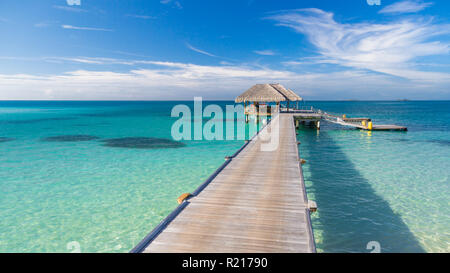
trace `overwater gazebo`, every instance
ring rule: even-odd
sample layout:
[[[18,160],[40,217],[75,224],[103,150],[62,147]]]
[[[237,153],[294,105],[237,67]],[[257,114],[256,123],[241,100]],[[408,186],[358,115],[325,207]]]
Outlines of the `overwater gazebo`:
[[[276,103],[277,107],[276,107],[275,111],[279,111],[280,102],[287,102],[287,107],[289,110],[289,102],[296,102],[304,100],[291,90],[286,88],[282,85],[277,83],[278,84],[257,84],[253,86],[235,99],[235,103],[244,103],[246,115],[252,114],[261,115],[270,115],[274,112],[271,107],[266,108],[268,109],[267,113],[259,113],[259,105],[267,103]],[[252,106],[246,106],[250,104]]]
[[[278,91],[270,84],[256,84],[235,99],[235,103],[250,103],[248,102],[256,103],[260,103],[273,102],[278,103],[282,101],[286,101],[288,99]]]

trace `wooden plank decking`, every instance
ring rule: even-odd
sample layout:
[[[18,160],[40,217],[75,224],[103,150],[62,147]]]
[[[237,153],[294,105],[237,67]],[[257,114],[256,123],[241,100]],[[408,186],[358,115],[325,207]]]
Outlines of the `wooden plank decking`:
[[[354,127],[362,130],[373,131],[407,131],[407,127],[395,125],[373,125],[372,129],[370,129],[366,126],[359,124],[344,122],[339,122],[337,123],[346,126]]]
[[[223,252],[227,253],[246,252],[264,253],[269,252],[315,252],[315,248],[302,172],[299,162],[297,143],[293,118],[293,114],[280,114],[263,130],[270,130],[279,124],[280,131],[279,146],[273,151],[262,151],[261,146],[264,142],[259,138],[252,141],[218,173],[208,186],[197,195],[185,202],[183,208],[148,245],[142,246],[143,252],[179,252],[212,253]]]
[[[345,126],[353,127],[358,129],[370,131],[408,131],[407,127],[403,126],[393,125],[387,125],[373,124],[371,129],[369,129],[368,124],[364,125],[360,122],[364,121],[368,122],[372,120],[369,118],[341,118],[341,117],[323,113],[324,114],[320,114],[322,119],[332,123],[339,124]]]

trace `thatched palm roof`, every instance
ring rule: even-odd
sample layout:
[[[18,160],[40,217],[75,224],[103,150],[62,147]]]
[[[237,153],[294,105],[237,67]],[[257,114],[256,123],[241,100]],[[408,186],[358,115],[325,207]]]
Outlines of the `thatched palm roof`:
[[[256,84],[241,95],[236,98],[235,101],[236,103],[249,102],[247,101],[258,102],[278,102],[285,101],[287,100],[285,96],[284,96],[270,85],[271,84]]]
[[[292,101],[302,101],[303,99],[296,94],[291,90],[286,88],[280,84],[256,84],[241,95],[236,98],[235,101],[236,103],[249,102],[249,101],[254,102],[271,102]]]
[[[284,96],[290,101],[300,101],[303,99],[300,97],[291,90],[290,89],[286,89],[283,85],[279,84],[272,84],[270,85],[274,88]]]
[[[303,101],[303,98],[297,95],[295,92],[288,88],[288,90],[287,88],[288,92],[292,93],[293,95],[297,97],[297,101]]]

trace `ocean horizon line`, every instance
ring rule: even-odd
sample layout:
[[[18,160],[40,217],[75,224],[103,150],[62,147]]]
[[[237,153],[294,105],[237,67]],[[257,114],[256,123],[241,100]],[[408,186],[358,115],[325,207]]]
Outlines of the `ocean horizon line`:
[[[0,100],[0,102],[190,102],[194,100],[151,100],[81,100],[75,99],[45,100],[38,99],[34,100]],[[431,99],[397,99],[375,100],[367,100],[351,99],[333,100],[329,100],[314,99],[310,100],[305,100],[302,102],[426,102],[430,101],[431,102],[446,102],[450,101],[450,99],[445,99],[441,100]],[[232,99],[202,99],[202,101],[208,102],[215,101],[220,102],[224,102],[235,101]]]

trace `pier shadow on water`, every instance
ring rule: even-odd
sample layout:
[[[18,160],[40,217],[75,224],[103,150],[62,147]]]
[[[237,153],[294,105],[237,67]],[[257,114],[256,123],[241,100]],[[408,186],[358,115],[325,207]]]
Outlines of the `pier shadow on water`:
[[[307,192],[309,196],[313,194],[318,206],[318,214],[312,217],[313,226],[318,250],[325,252],[372,252],[367,249],[367,244],[372,241],[380,242],[381,252],[425,252],[415,237],[401,218],[391,208],[388,202],[378,195],[367,180],[355,167],[351,161],[326,131],[321,131],[318,136],[316,130],[305,127],[301,127],[302,132],[299,138],[302,143],[300,150],[302,157],[307,159],[310,176],[304,178],[310,181],[307,185]]]

